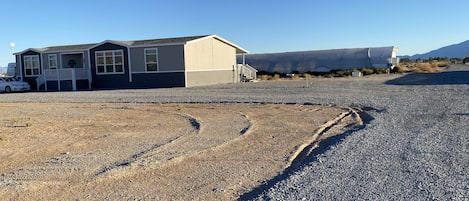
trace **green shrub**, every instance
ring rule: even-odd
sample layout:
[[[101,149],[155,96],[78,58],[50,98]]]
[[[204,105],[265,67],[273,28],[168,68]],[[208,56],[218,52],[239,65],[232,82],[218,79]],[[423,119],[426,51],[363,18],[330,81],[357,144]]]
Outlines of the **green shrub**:
[[[394,73],[403,73],[404,71],[404,69],[403,68],[399,66],[395,66],[392,70],[391,72]]]
[[[447,62],[439,62],[438,65],[438,67],[449,67],[449,63]]]
[[[273,75],[272,80],[279,80],[280,78],[280,74],[274,74],[274,77]]]
[[[300,74],[293,74],[292,80],[299,80],[300,78]]]
[[[361,71],[363,75],[369,75],[374,74],[374,69],[368,68],[364,68],[359,71]]]
[[[271,78],[271,76],[269,75],[263,74],[265,75],[258,75],[258,79],[266,81],[264,80],[270,80]]]
[[[336,77],[343,77],[347,76],[346,73],[346,71],[336,71],[335,74]]]
[[[388,73],[388,69],[386,68],[375,68],[374,71],[375,74],[387,74]]]

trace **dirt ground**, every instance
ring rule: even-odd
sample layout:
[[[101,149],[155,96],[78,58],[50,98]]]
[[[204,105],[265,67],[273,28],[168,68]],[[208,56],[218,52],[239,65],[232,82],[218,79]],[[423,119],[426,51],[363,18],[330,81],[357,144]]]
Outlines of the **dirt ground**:
[[[235,200],[241,195],[270,180],[295,163],[322,139],[341,133],[351,125],[362,124],[360,118],[354,109],[309,105],[258,104],[159,104],[147,105],[143,104],[61,103],[0,103],[0,197],[5,200],[127,200],[132,199],[159,200]]]

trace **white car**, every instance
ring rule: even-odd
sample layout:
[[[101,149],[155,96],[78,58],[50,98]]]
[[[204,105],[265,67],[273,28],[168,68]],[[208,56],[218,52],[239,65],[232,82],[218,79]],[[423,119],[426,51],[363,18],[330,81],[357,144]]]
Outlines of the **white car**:
[[[7,93],[15,91],[28,91],[31,89],[29,84],[27,82],[19,81],[16,78],[12,77],[0,77],[0,92],[5,92]]]

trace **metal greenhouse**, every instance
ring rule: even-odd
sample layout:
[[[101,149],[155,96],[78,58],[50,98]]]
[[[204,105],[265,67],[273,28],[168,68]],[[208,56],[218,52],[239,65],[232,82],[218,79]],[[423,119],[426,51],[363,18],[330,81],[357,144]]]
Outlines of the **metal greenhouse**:
[[[256,69],[271,72],[287,73],[296,72],[328,72],[332,70],[358,69],[363,68],[393,68],[398,63],[398,59],[396,56],[398,48],[392,46],[388,47],[362,48],[336,49],[328,50],[308,51],[290,52],[280,53],[258,54],[245,55],[245,62],[256,68]]]

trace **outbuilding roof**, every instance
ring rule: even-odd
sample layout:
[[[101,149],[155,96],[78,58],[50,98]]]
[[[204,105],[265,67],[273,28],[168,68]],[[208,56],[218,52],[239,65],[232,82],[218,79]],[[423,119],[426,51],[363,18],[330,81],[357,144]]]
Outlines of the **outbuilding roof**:
[[[30,48],[26,50],[21,52],[15,53],[15,55],[23,53],[29,51],[42,52],[40,53],[51,52],[59,52],[80,51],[87,50],[96,47],[105,43],[111,43],[128,47],[136,47],[158,45],[162,45],[169,44],[167,45],[176,44],[184,44],[206,38],[214,38],[235,48],[236,48],[236,53],[248,53],[248,51],[220,37],[216,35],[202,35],[198,36],[179,37],[171,38],[154,39],[144,40],[125,41],[115,40],[107,40],[100,43],[81,44],[77,45],[54,46],[42,48]]]

